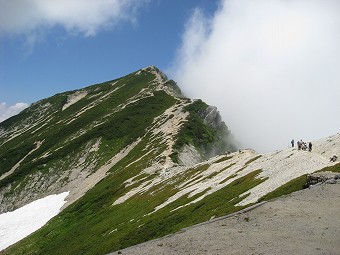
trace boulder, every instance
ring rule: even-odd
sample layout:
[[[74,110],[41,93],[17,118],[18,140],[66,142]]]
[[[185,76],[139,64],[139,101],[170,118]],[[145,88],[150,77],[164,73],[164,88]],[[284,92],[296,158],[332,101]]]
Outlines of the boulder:
[[[313,185],[320,183],[334,184],[337,183],[339,179],[340,181],[340,173],[332,172],[326,171],[328,172],[318,172],[307,175],[307,182],[306,186],[309,187]]]

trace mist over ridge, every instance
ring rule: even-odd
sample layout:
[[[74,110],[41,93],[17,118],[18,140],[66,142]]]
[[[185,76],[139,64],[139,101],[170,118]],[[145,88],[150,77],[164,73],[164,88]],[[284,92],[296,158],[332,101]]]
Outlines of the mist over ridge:
[[[249,1],[224,0],[213,18],[206,17],[201,10],[196,9],[187,23],[181,47],[178,51],[173,67],[169,72],[180,85],[183,92],[188,96],[194,98],[201,98],[209,104],[217,106],[223,118],[237,139],[246,147],[250,147],[260,152],[267,152],[288,146],[291,139],[302,139],[308,141],[321,138],[339,132],[340,122],[340,107],[338,98],[340,94],[340,55],[339,18],[340,5],[339,1],[307,1],[303,0],[293,1]]]

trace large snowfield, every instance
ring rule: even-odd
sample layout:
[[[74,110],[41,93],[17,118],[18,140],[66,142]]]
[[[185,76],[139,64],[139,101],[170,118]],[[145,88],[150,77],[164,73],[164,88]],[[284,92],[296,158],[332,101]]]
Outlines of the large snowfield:
[[[58,214],[62,206],[66,203],[65,199],[70,192],[66,192],[56,195],[51,195],[41,199],[37,200],[18,209],[14,211],[2,214],[0,214],[0,251],[15,243],[37,230],[43,226],[52,218]]]

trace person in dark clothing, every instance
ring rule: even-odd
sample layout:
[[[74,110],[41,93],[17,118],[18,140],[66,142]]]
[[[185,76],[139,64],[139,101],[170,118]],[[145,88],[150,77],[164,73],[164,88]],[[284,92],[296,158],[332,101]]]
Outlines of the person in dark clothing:
[[[330,158],[330,162],[335,162],[337,160],[337,156],[335,155]]]
[[[292,147],[294,147],[294,138],[291,142]]]
[[[308,146],[309,148],[309,152],[313,151],[312,150],[312,143],[310,141]]]

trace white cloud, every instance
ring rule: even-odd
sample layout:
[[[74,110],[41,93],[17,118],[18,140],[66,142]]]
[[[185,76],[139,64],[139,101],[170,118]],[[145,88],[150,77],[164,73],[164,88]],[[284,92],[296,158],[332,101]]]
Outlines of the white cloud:
[[[55,26],[63,26],[68,32],[75,33],[80,33],[86,36],[94,36],[100,29],[110,27],[121,21],[126,21],[135,22],[138,8],[150,0],[47,0],[0,0],[0,34],[22,34],[29,35],[37,33],[42,30]]]
[[[182,46],[178,52],[178,58],[174,64],[173,75],[188,96],[202,99],[209,103],[217,106],[228,126],[245,147],[251,147],[263,152],[288,146],[290,139],[317,139],[340,131],[340,58],[340,2],[336,0],[313,1],[301,0],[290,1],[284,0],[224,0],[213,18],[207,18],[200,11],[196,10],[187,24],[183,38]]]
[[[17,103],[13,105],[9,106],[6,105],[6,103],[0,103],[0,122],[1,122],[10,117],[17,114],[29,106],[27,103]]]

